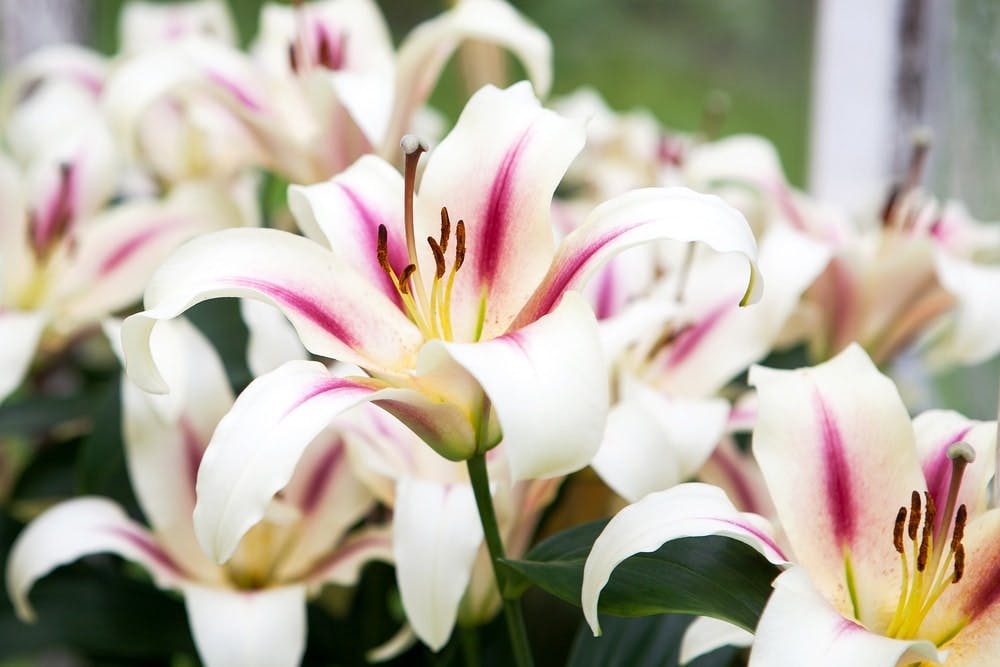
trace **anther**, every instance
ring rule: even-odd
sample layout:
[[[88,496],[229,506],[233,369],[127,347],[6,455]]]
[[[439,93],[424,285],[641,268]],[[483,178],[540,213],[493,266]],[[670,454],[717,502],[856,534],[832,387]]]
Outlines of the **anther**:
[[[441,226],[439,243],[442,253],[447,251],[451,227],[450,218],[446,207],[442,207],[441,212]]]
[[[928,531],[933,531],[936,519],[936,506],[930,493],[925,491],[924,493],[925,501],[925,509],[924,530],[925,536]]]
[[[911,540],[916,540],[921,519],[921,506],[920,495],[915,489],[911,495],[911,503],[910,516],[908,526],[908,535]]]
[[[436,240],[432,237],[428,235],[427,240],[433,254],[436,266],[435,271],[436,278],[439,279],[444,276],[446,269],[445,259],[443,250]]]
[[[967,509],[965,504],[961,504],[957,510],[951,543],[951,550],[956,553],[961,546],[961,543],[964,536],[964,530],[967,520]]]
[[[905,507],[900,507],[895,520],[893,535],[893,543],[897,553],[904,554],[903,539],[907,511]]]
[[[919,547],[917,559],[917,570],[923,572],[926,568],[927,562],[929,555],[929,542],[930,532],[925,524],[924,529]]]
[[[299,72],[297,49],[294,40],[288,44],[288,58],[290,69],[294,72]]]
[[[964,545],[959,545],[954,554],[954,572],[952,580],[952,583],[958,583],[961,579],[964,573],[965,555]]]
[[[466,249],[466,238],[465,225],[463,220],[459,220],[456,226],[456,251],[453,271],[457,272],[461,267],[464,261]]]
[[[408,264],[403,270],[399,279],[399,288],[401,293],[405,294],[409,294],[409,281],[416,268],[415,264]]]
[[[918,186],[922,178],[927,156],[932,142],[932,133],[930,129],[924,125],[915,129],[912,136],[912,149],[905,184],[906,189],[912,189]]]

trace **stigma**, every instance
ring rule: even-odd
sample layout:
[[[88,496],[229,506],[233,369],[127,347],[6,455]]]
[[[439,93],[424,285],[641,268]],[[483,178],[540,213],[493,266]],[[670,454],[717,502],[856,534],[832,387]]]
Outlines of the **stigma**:
[[[922,495],[916,490],[912,491],[909,507],[901,506],[897,512],[893,528],[893,547],[900,557],[902,566],[902,582],[896,610],[886,634],[891,637],[906,639],[919,637],[921,626],[936,602],[948,587],[961,581],[965,571],[964,531],[968,520],[968,512],[965,503],[955,507],[965,469],[975,458],[975,451],[968,443],[958,442],[949,447],[947,454],[952,463],[952,472],[945,504],[938,526],[938,509],[932,496],[926,490]]]

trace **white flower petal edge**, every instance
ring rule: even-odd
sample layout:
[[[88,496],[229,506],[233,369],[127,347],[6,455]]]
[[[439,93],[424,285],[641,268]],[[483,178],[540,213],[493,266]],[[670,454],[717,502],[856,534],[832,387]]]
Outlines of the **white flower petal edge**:
[[[182,587],[190,625],[201,657],[207,667],[293,667],[299,664],[306,645],[306,590],[304,585],[285,586],[254,591],[241,591],[205,587],[189,583]]]
[[[292,361],[252,382],[237,399],[232,409],[220,422],[203,456],[196,485],[197,503],[194,512],[195,531],[202,546],[217,562],[225,562],[233,553],[243,535],[262,519],[273,495],[287,485],[305,449],[336,415],[368,399],[376,390],[357,379],[348,379],[331,376],[327,368],[318,362]]]
[[[0,340],[4,341],[0,349],[0,403],[20,385],[27,373],[47,321],[46,313],[38,312],[0,311]]]
[[[934,261],[939,281],[956,299],[957,303],[944,328],[937,337],[932,337],[927,361],[934,366],[941,367],[955,363],[969,365],[983,362],[1000,351],[1000,330],[996,325],[995,316],[1000,303],[1000,268],[988,265],[979,265],[964,259],[960,259],[939,250],[935,253]]]
[[[20,534],[11,551],[7,565],[6,586],[18,616],[25,621],[34,621],[35,615],[27,596],[34,582],[56,568],[88,555],[110,552],[143,565],[153,576],[160,587],[175,587],[186,577],[144,527],[131,520],[118,505],[106,499],[94,497],[82,497],[65,502],[49,510],[36,519]]]
[[[703,655],[725,646],[750,647],[753,641],[753,634],[744,629],[724,621],[708,617],[697,617],[688,627],[682,639],[680,648],[679,665],[685,665]]]
[[[479,343],[447,343],[435,340],[427,343],[421,353],[420,363],[429,363],[446,355],[473,375],[489,397],[501,425],[506,453],[514,480],[549,477],[566,474],[587,465],[597,451],[608,407],[607,373],[595,318],[589,306],[578,293],[568,293],[552,313],[513,333]]]
[[[812,585],[805,570],[795,566],[780,575],[774,582],[775,591],[770,598],[758,625],[749,663],[750,667],[799,667],[806,664],[815,667],[838,667],[845,664],[854,667],[893,667],[925,661],[943,663],[948,652],[939,652],[930,641],[891,639],[871,632],[841,615]]]
[[[446,484],[406,477],[397,484],[393,532],[393,548],[397,571],[397,579],[406,615],[416,635],[435,652],[448,641],[457,618],[459,604],[469,582],[477,553],[483,540],[483,533],[471,487],[465,484]]]
[[[617,566],[633,554],[654,551],[668,541],[685,537],[719,535],[738,540],[756,549],[772,563],[782,565],[789,562],[774,541],[767,521],[757,515],[738,512],[721,489],[702,483],[687,483],[662,492],[651,494],[624,509],[613,518],[595,542],[585,565],[581,597],[581,604],[586,619],[596,636],[601,632],[598,617],[599,595]]]
[[[288,361],[309,359],[308,353],[303,346],[295,330],[281,312],[267,304],[249,299],[240,299],[240,312],[248,331],[247,354],[247,363],[252,376],[258,377],[276,369]]]

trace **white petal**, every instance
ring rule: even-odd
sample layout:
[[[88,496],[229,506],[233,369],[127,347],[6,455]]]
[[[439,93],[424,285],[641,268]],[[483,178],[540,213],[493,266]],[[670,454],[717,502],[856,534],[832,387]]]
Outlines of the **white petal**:
[[[213,38],[227,44],[236,44],[236,27],[225,3],[221,0],[200,0],[192,2],[162,4],[147,2],[134,2],[124,5],[119,20],[120,50],[125,53],[133,53],[192,35],[200,35]]]
[[[0,340],[4,341],[0,347],[0,404],[11,393],[19,387],[27,372],[34,357],[43,330],[47,321],[47,314],[40,312],[29,312],[9,311],[0,309]]]
[[[601,633],[597,614],[599,596],[615,568],[630,556],[639,553],[655,551],[666,542],[685,537],[720,535],[738,540],[756,549],[776,565],[788,562],[769,534],[770,528],[765,519],[756,515],[738,512],[721,489],[700,483],[686,483],[665,491],[651,494],[624,509],[615,516],[596,540],[585,564],[581,604],[586,619],[596,636]]]
[[[308,353],[303,346],[296,331],[280,311],[264,303],[244,298],[240,303],[240,311],[248,332],[247,353],[247,363],[252,376],[258,377],[276,369],[287,361],[308,359]],[[160,368],[166,370],[161,363]]]
[[[468,584],[475,558],[483,539],[482,529],[471,487],[465,484],[447,485],[416,479],[402,479],[397,487],[394,520],[394,554],[401,597],[409,621],[418,637],[435,652],[448,641],[457,617],[459,603]]]
[[[753,640],[753,634],[744,629],[724,621],[709,617],[697,617],[687,628],[681,642],[679,664],[684,665],[703,655],[725,646],[749,647]]]
[[[838,667],[844,665],[855,667],[893,667],[918,663],[922,660],[934,663],[943,663],[947,652],[939,652],[929,641],[891,639],[871,632],[840,614],[816,591],[804,569],[795,567],[780,575],[774,582],[775,591],[769,600],[757,628],[749,663],[750,667],[799,667],[806,665],[817,667]]]
[[[984,361],[1000,351],[1000,331],[995,322],[995,315],[1000,305],[1000,267],[977,264],[939,251],[934,255],[939,282],[958,300],[944,332],[932,342],[928,360],[935,365],[957,364],[970,365]]]
[[[198,500],[194,513],[195,530],[201,545],[217,562],[223,562],[231,556],[243,535],[262,518],[274,494],[287,485],[304,450],[337,414],[367,399],[375,390],[359,381],[333,377],[319,362],[293,361],[252,382],[237,399],[232,409],[220,422],[202,459],[196,486]]]
[[[474,376],[490,398],[501,428],[512,475],[515,480],[563,475],[585,466],[597,452],[608,407],[608,379],[595,319],[589,306],[578,293],[569,293],[552,313],[519,330],[496,339],[475,343],[446,343],[431,340],[422,350],[421,363],[446,354]]]
[[[114,553],[142,565],[152,574],[158,585],[175,587],[187,577],[161,548],[145,528],[131,520],[119,506],[109,500],[93,497],[81,497],[57,505],[34,520],[19,536],[12,547],[7,564],[6,581],[7,589],[19,617],[27,621],[35,619],[27,595],[34,582],[58,567],[72,562],[84,556],[99,553]]]
[[[300,662],[306,646],[306,592],[304,586],[289,586],[252,591],[212,588],[189,584],[182,587],[189,621],[199,654],[206,667],[296,667]]]

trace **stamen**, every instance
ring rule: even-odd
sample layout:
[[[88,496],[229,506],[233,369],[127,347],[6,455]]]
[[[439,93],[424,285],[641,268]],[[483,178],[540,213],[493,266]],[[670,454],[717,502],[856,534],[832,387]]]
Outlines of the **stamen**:
[[[898,553],[904,554],[903,537],[907,511],[905,507],[900,507],[895,521],[893,535],[893,541],[894,547]]]
[[[908,535],[911,540],[916,540],[921,519],[921,506],[920,495],[915,489],[911,495],[911,505],[909,522],[908,527]]]
[[[299,69],[297,52],[296,43],[293,41],[288,44],[288,60],[291,71],[298,73]]]
[[[951,542],[951,550],[956,553],[962,546],[961,542],[964,536],[964,531],[967,520],[967,509],[964,503],[958,508],[955,519],[955,524]]]
[[[928,492],[925,492],[925,499],[926,505],[924,522],[917,562],[917,570],[922,573],[926,568],[930,549],[932,545],[933,537],[933,529],[936,516],[936,510],[933,499]]]
[[[954,574],[952,579],[952,583],[958,583],[961,579],[964,573],[965,555],[964,545],[959,544],[954,554]]]
[[[460,269],[464,261],[466,249],[466,234],[464,220],[459,220],[456,227],[456,256],[453,271],[456,272]]]
[[[441,316],[442,325],[445,335],[449,340],[453,338],[450,307],[452,291],[456,274],[464,262],[466,245],[466,238],[465,225],[463,220],[459,220],[456,225],[455,234],[456,240],[455,259],[446,284]],[[443,209],[443,227],[446,213]],[[448,224],[450,228],[450,220]]]
[[[446,269],[445,257],[442,248],[434,238],[429,236],[427,240],[435,260],[436,267],[435,272],[435,277],[437,281],[444,276]]]
[[[449,215],[446,207],[442,207],[441,212],[441,227],[439,244],[442,252],[443,253],[447,252],[448,244],[450,236],[451,225]]]
[[[393,271],[388,261],[387,238],[387,229],[384,224],[380,224],[378,229],[377,252],[377,259],[380,266],[386,273],[393,277]]]
[[[912,149],[906,179],[904,182],[904,189],[908,191],[918,187],[922,178],[926,163],[927,157],[932,141],[932,134],[930,128],[923,126],[915,129],[912,136]]]
[[[410,279],[416,269],[415,264],[408,264],[403,270],[399,279],[399,289],[402,294],[410,294],[409,285]]]

